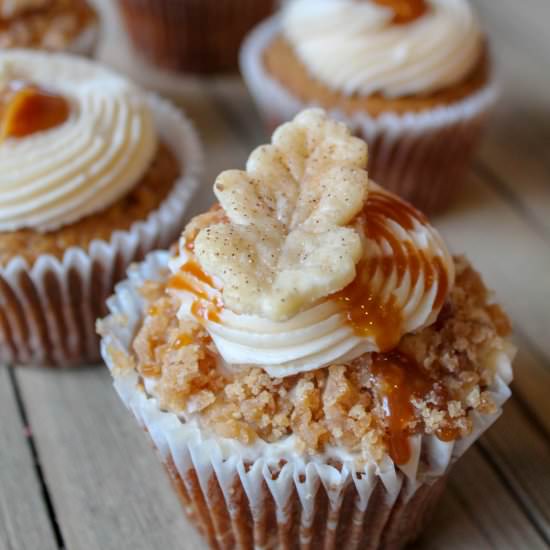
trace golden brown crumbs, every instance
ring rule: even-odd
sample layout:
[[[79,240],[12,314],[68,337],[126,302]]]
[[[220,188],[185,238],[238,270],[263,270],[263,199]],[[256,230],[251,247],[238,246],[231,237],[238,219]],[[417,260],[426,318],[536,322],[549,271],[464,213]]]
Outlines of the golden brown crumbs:
[[[113,364],[113,374],[117,375],[120,374],[131,372],[136,369],[136,362],[134,357],[126,353],[118,348],[114,346],[110,346],[108,350],[108,355],[112,358]]]
[[[85,29],[97,21],[97,15],[85,0],[51,0],[42,7],[27,11],[7,20],[0,19],[0,48],[40,48],[57,51],[66,49]]]
[[[201,422],[216,434],[249,444],[259,437],[271,443],[293,433],[304,451],[318,452],[328,444],[342,446],[351,451],[361,451],[380,460],[387,449],[389,427],[379,382],[374,374],[374,354],[366,354],[349,364],[332,366],[282,379],[272,378],[261,369],[243,366],[229,370],[218,365],[216,350],[207,333],[197,322],[177,320],[175,299],[165,292],[162,284],[148,282],[141,291],[149,300],[149,311],[133,345],[135,367],[142,376],[157,379],[155,392],[163,409],[181,413],[200,413]],[[402,340],[397,351],[416,363],[430,386],[428,391],[411,399],[414,413],[406,426],[407,433],[436,434],[446,440],[469,434],[472,427],[469,412],[474,409],[483,414],[497,410],[487,389],[494,377],[491,355],[503,347],[504,327],[509,327],[508,321],[501,309],[489,304],[489,294],[479,276],[461,256],[455,259],[457,278],[447,304],[435,324]]]
[[[22,256],[31,266],[42,254],[50,254],[60,259],[67,249],[74,246],[86,249],[94,239],[109,241],[113,232],[119,230],[128,230],[133,223],[146,219],[150,213],[157,209],[172,190],[180,172],[179,162],[166,145],[161,144],[153,161],[147,172],[130,193],[120,199],[107,209],[50,232],[42,233],[29,229],[23,229],[11,232],[0,232],[0,265],[5,265],[15,256]]]

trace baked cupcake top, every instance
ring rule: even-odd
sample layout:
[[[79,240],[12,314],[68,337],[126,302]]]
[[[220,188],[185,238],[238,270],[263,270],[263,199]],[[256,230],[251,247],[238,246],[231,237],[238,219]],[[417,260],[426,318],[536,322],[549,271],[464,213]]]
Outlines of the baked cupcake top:
[[[450,87],[466,79],[474,70],[483,54],[484,40],[477,18],[467,0],[292,0],[284,10],[282,16],[283,33],[312,76],[331,89],[350,95],[355,94],[366,96],[377,93],[390,98],[428,94]]]
[[[10,231],[27,228],[42,232],[53,230],[106,208],[131,190],[147,170],[157,149],[157,135],[153,116],[144,93],[124,78],[94,63],[69,56],[10,50],[0,53],[0,99],[2,106],[0,125],[0,170],[3,175],[0,185],[0,231]]]
[[[27,12],[38,9],[42,9],[48,6],[51,2],[51,0],[0,0],[0,18],[6,20],[20,15]]]
[[[97,20],[97,14],[86,0],[0,0],[0,48],[38,48],[53,51],[77,51],[85,54],[93,45]]]
[[[472,413],[496,413],[499,404],[491,397],[503,371],[509,372],[511,350],[503,337],[510,331],[507,318],[493,302],[480,279],[463,258],[452,258],[438,233],[417,210],[367,179],[367,147],[342,124],[329,120],[323,111],[310,109],[276,130],[271,144],[259,148],[250,156],[245,170],[221,173],[213,188],[220,203],[188,224],[162,278],[154,277],[139,289],[144,305],[144,316],[127,350],[108,343],[110,330],[120,322],[125,336],[134,322],[114,316],[99,326],[115,376],[138,371],[140,388],[164,410],[177,414],[191,430],[197,425],[202,438],[215,437],[226,453],[252,459],[260,454],[281,458],[298,454],[317,455],[360,464],[390,459],[402,466],[413,460],[410,438],[427,435],[445,443],[467,436],[472,429]]]

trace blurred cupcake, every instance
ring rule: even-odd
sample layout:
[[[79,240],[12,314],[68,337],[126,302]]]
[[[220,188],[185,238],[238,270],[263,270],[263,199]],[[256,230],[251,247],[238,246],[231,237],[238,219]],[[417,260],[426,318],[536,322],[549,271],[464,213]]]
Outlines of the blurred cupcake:
[[[119,0],[120,8],[130,36],[137,50],[152,63],[173,70],[194,73],[213,73],[235,71],[238,65],[238,52],[242,41],[248,31],[257,23],[272,13],[276,0]]]
[[[497,417],[510,393],[512,346],[505,340],[510,324],[499,306],[492,303],[480,278],[463,257],[452,258],[438,233],[419,211],[367,178],[367,145],[320,111],[306,111],[274,133],[273,144],[260,147],[249,158],[246,172],[233,170],[220,175],[213,188],[220,204],[190,222],[174,252],[153,253],[120,284],[109,304],[111,315],[97,325],[103,337],[101,351],[112,373],[118,393],[157,446],[188,514],[214,548],[399,548],[415,538],[427,523],[452,465]]]
[[[372,177],[425,211],[434,211],[447,205],[464,177],[489,110],[497,96],[491,76],[488,46],[472,8],[466,0],[292,0],[279,17],[270,19],[255,29],[244,44],[241,56],[242,71],[252,94],[268,123],[273,126],[291,118],[306,105],[321,105],[369,142],[371,161],[369,171]]]
[[[99,353],[94,321],[105,310],[104,302],[131,262],[141,259],[148,251],[170,245],[182,229],[184,212],[197,183],[196,176],[200,153],[196,135],[189,122],[172,106],[155,96],[147,95],[124,78],[97,64],[72,56],[7,49],[0,53],[0,170],[2,174],[0,185],[0,363],[70,364],[97,360]]]
[[[98,27],[98,16],[92,7],[84,0],[0,0],[0,48],[28,48],[67,52],[84,55],[92,55],[96,43]]]

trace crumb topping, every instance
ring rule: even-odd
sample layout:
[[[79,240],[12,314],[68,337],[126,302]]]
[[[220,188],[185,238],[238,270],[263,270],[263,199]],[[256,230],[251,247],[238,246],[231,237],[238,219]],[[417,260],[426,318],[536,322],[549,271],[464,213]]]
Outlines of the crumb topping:
[[[134,341],[131,356],[111,355],[118,369],[137,369],[143,378],[156,381],[153,392],[158,398],[162,409],[172,411],[186,418],[194,417],[215,434],[249,444],[260,438],[271,443],[293,433],[305,453],[320,453],[328,445],[337,445],[379,460],[388,452],[398,464],[407,461],[406,437],[415,433],[434,434],[443,440],[451,440],[468,435],[473,427],[469,412],[491,413],[497,409],[487,389],[495,377],[493,355],[505,348],[504,338],[510,331],[509,321],[499,306],[491,302],[490,295],[479,276],[463,257],[455,257],[456,283],[436,322],[429,327],[404,337],[395,350],[384,354],[367,353],[348,364],[339,364],[282,379],[269,377],[262,369],[243,365],[233,370],[222,365],[214,345],[205,330],[197,322],[177,320],[177,301],[167,293],[165,283],[147,283],[141,291],[149,305],[143,324]]]
[[[246,171],[233,170],[222,173],[216,181],[214,191],[227,218],[227,222],[206,227],[199,232],[194,243],[195,254],[204,271],[222,280],[224,304],[237,313],[256,314],[276,321],[287,319],[317,300],[344,288],[355,276],[355,267],[362,254],[361,238],[351,223],[362,208],[367,197],[368,177],[366,170],[367,146],[362,140],[352,137],[345,125],[332,121],[320,110],[309,110],[298,115],[295,120],[280,127],[273,136],[272,144],[259,147],[249,158]]]

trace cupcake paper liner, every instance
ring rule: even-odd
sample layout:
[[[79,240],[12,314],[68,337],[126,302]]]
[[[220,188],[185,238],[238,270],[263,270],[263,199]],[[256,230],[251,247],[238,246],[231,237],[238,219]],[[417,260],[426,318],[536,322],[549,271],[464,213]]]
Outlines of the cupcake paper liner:
[[[82,31],[72,42],[67,49],[67,52],[76,55],[92,58],[94,57],[99,35],[99,27],[97,23],[91,24]]]
[[[398,548],[416,537],[427,521],[443,488],[450,467],[500,415],[502,405],[510,395],[512,348],[494,356],[496,377],[489,391],[499,409],[493,414],[472,413],[473,431],[469,437],[453,442],[443,442],[434,436],[418,435],[410,438],[411,458],[407,464],[397,467],[389,457],[378,463],[371,461],[359,469],[352,455],[338,448],[327,449],[322,455],[305,457],[298,454],[292,436],[277,443],[258,442],[251,446],[245,446],[233,440],[216,437],[203,432],[195,421],[186,422],[173,413],[160,410],[157,399],[147,394],[136,371],[118,370],[113,359],[117,351],[128,352],[144,315],[145,302],[138,291],[145,280],[161,280],[166,277],[169,253],[155,251],[142,263],[131,268],[128,279],[117,286],[115,294],[108,301],[109,315],[102,323],[102,355],[114,376],[114,385],[123,402],[150,436],[164,463],[189,517],[214,548],[347,548]]]
[[[389,112],[373,118],[364,110],[349,115],[337,109],[329,110],[330,116],[344,122],[358,135],[364,138],[369,146],[369,173],[372,179],[408,200],[427,213],[438,211],[447,205],[464,178],[489,113],[498,96],[497,87],[491,80],[483,88],[461,101],[417,113],[397,114]],[[263,62],[263,52],[280,31],[281,26],[279,18],[275,16],[260,24],[247,38],[241,50],[240,63],[243,76],[263,118],[271,130],[291,119],[304,108],[319,105],[299,99],[268,73]]]
[[[122,15],[133,43],[138,51],[151,62],[171,69],[195,73],[208,73],[236,71],[238,67],[238,52],[242,41],[247,33],[253,26],[273,12],[275,0],[188,0],[184,1],[164,0],[119,0]]]
[[[184,214],[198,183],[202,154],[198,138],[191,124],[174,106],[152,94],[149,99],[156,121],[160,137],[165,141],[181,164],[182,174],[163,203],[144,220],[135,222],[128,230],[113,232],[110,241],[93,240],[87,249],[72,247],[66,250],[62,259],[46,254],[39,256],[31,267],[21,256],[13,257],[6,266],[0,266],[0,363],[67,365],[94,362],[99,359],[99,344],[95,329],[95,320],[106,313],[105,303],[116,283],[125,276],[126,269],[132,262],[140,260],[151,250],[168,247],[177,239],[185,221]]]

